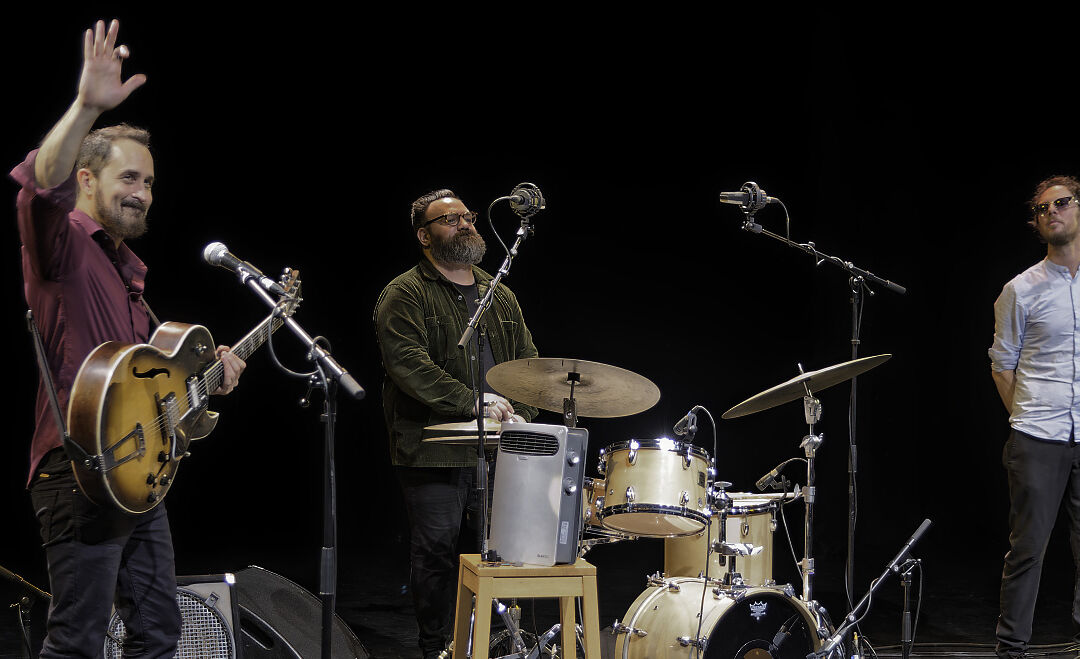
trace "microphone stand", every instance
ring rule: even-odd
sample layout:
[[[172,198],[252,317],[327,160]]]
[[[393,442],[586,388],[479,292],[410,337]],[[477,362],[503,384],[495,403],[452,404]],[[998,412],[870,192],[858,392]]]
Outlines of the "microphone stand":
[[[367,393],[351,375],[296,322],[292,315],[283,315],[283,308],[279,300],[275,300],[262,286],[254,274],[240,268],[240,279],[278,314],[284,323],[301,341],[308,348],[307,359],[315,363],[318,377],[312,376],[309,387],[318,386],[324,391],[324,409],[321,419],[324,425],[324,466],[323,543],[320,560],[320,599],[322,603],[321,658],[332,659],[332,629],[336,598],[337,549],[336,544],[336,481],[334,457],[334,432],[336,421],[336,398],[339,384],[352,399],[361,400]]]
[[[931,519],[925,519],[901,550],[887,566],[881,575],[871,583],[871,588],[845,618],[844,622],[833,635],[828,638],[819,650],[806,655],[806,659],[821,659],[830,656],[848,633],[858,622],[855,616],[856,611],[869,604],[873,594],[878,590],[890,573],[899,572],[908,564],[911,549],[931,525]],[[910,572],[910,567],[906,568]]]
[[[873,296],[874,292],[867,283],[874,284],[899,294],[906,294],[906,288],[889,280],[882,278],[843,259],[820,252],[813,241],[802,244],[767,230],[753,220],[757,208],[743,208],[745,219],[741,228],[746,231],[767,236],[810,255],[815,259],[817,265],[827,262],[839,267],[849,273],[850,298],[852,315],[851,360],[857,359],[860,342],[861,309],[864,301],[863,293]],[[848,493],[849,497],[847,551],[847,560],[845,568],[845,589],[848,605],[852,607],[855,557],[855,529],[857,509],[856,484],[857,466],[856,423],[856,402],[857,378],[852,378],[849,413]]]
[[[484,379],[486,374],[483,368],[483,344],[484,332],[481,330],[476,343],[476,370],[470,369],[470,375],[473,381],[473,392],[477,414],[477,480],[476,489],[479,495],[481,518],[478,530],[481,559],[486,561],[499,560],[488,548],[488,514],[489,504],[487,496],[488,484],[484,419],[486,415],[483,402]],[[460,350],[469,346],[481,320],[493,301],[495,291],[502,278],[509,272],[513,259],[517,256],[519,247],[534,230],[529,220],[529,215],[521,214],[521,222],[513,246],[507,250],[507,255],[469,321],[457,345]],[[488,208],[488,220],[491,225],[491,210],[495,203],[510,199],[510,197],[500,197],[491,202]]]

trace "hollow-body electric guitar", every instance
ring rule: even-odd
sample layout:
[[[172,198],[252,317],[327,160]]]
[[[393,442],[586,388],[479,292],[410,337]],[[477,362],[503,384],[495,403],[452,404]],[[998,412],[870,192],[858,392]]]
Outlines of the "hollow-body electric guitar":
[[[208,409],[210,394],[222,385],[225,367],[216,355],[215,344],[206,327],[176,322],[164,322],[155,330],[148,344],[103,343],[90,353],[76,374],[70,398],[67,422],[72,445],[67,445],[76,478],[83,493],[97,505],[112,505],[130,514],[146,513],[162,501],[174,482],[179,463],[187,454],[191,441],[205,437],[217,426],[218,414]],[[245,360],[292,314],[300,300],[295,270],[283,284],[287,292],[273,313],[232,347],[232,353]]]

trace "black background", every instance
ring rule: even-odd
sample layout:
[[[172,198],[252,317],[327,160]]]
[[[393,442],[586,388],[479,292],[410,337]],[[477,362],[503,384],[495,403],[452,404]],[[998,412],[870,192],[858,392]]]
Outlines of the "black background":
[[[403,511],[389,462],[379,394],[382,375],[370,314],[381,287],[417,259],[407,215],[409,201],[433,188],[450,186],[476,211],[525,180],[539,185],[549,203],[506,280],[520,298],[541,356],[577,358],[620,366],[652,379],[663,393],[655,408],[630,418],[582,421],[591,432],[590,476],[598,448],[620,441],[661,436],[695,403],[707,407],[719,422],[718,474],[743,492],[778,462],[797,455],[806,428],[798,402],[736,420],[718,420],[727,408],[796,374],[851,358],[848,275],[776,242],[740,230],[741,214],[715,197],[752,179],[788,205],[792,237],[908,287],[904,296],[880,289],[866,302],[859,356],[892,353],[891,361],[858,379],[859,513],[856,589],[859,594],[925,517],[935,522],[921,546],[930,590],[972,587],[993,597],[1007,543],[1007,492],[999,458],[1008,424],[988,372],[994,300],[1005,282],[1045,254],[1025,225],[1024,203],[1037,181],[1056,173],[1076,173],[1075,90],[1050,54],[1027,55],[1023,37],[1048,26],[1033,19],[873,14],[733,15],[715,11],[510,13],[496,20],[442,8],[402,7],[377,15],[310,4],[299,10],[236,12],[213,7],[121,13],[121,40],[133,51],[124,73],[146,72],[149,82],[100,123],[127,121],[152,130],[157,180],[148,236],[131,245],[150,267],[147,296],[161,318],[205,324],[220,344],[235,341],[264,316],[264,306],[228,274],[201,262],[201,247],[216,239],[269,272],[287,266],[301,269],[305,295],[297,321],[331,340],[334,354],[368,390],[363,402],[341,400],[337,441],[341,574],[371,559],[403,565]],[[180,574],[210,573],[258,563],[317,591],[322,502],[322,431],[316,406],[297,408],[304,386],[279,374],[262,351],[251,358],[237,393],[215,400],[222,422],[184,464],[168,502]],[[81,33],[99,14],[39,11],[10,18],[5,42],[7,119],[1,160],[13,167],[40,140],[73,99],[81,53]],[[0,563],[46,588],[44,561],[24,487],[36,373],[24,316],[13,202],[8,211],[1,324],[8,341],[7,446],[3,463]],[[827,607],[839,614],[847,524],[847,386],[823,391],[825,443],[818,454],[817,577]],[[1058,532],[1050,547],[1044,588],[1067,588],[1072,575],[1065,538]],[[493,214],[496,229],[509,243],[518,222],[503,204]],[[281,332],[274,341],[291,366],[304,366],[293,337]],[[771,206],[757,217],[768,229],[783,232],[783,210]],[[638,552],[659,556],[656,542],[607,553],[611,561]],[[501,251],[484,222],[489,248],[483,267],[497,269]],[[777,576],[794,581],[794,569],[778,547]],[[713,452],[707,421],[697,441]]]

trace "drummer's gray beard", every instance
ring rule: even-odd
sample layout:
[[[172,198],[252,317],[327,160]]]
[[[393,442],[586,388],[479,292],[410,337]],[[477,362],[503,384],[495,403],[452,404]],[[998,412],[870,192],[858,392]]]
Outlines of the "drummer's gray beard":
[[[479,234],[473,233],[457,232],[453,237],[447,240],[443,240],[432,235],[431,252],[433,258],[440,261],[450,263],[472,265],[478,264],[482,259],[486,251],[486,243]]]

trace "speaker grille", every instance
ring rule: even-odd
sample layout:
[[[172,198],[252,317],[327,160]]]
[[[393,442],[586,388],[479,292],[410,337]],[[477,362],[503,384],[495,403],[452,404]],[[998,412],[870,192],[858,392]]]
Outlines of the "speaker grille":
[[[559,450],[559,443],[557,438],[551,435],[524,431],[504,431],[500,438],[500,450],[507,453],[543,456],[555,455]]]
[[[209,605],[198,594],[178,587],[176,598],[182,617],[181,637],[174,657],[181,659],[234,659],[236,655],[232,638],[224,618],[218,610]],[[126,636],[126,629],[118,614],[114,612],[109,624],[105,644],[105,656],[111,659],[118,659],[122,656],[123,642]]]

